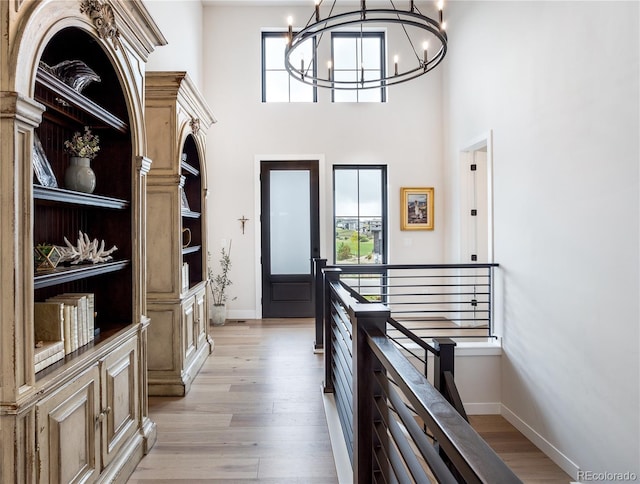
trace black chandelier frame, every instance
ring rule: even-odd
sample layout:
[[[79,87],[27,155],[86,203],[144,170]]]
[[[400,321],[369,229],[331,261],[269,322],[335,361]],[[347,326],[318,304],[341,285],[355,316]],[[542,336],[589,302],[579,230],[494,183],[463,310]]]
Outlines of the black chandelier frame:
[[[400,10],[395,8],[394,2],[390,0],[392,8],[379,8],[367,9],[365,0],[361,1],[361,9],[332,15],[337,0],[334,0],[328,17],[320,20],[319,7],[322,1],[316,4],[315,13],[304,28],[294,34],[290,24],[285,52],[285,68],[291,76],[304,83],[312,86],[340,90],[354,90],[379,88],[403,83],[421,76],[434,69],[446,57],[448,38],[444,28],[442,9],[439,10],[439,22],[422,14],[412,1],[409,10]],[[404,30],[408,41],[417,59],[417,66],[398,72],[398,64],[389,75],[389,70],[377,79],[364,79],[364,67],[360,80],[356,82],[352,80],[342,81],[334,79],[334,69],[328,68],[326,77],[322,77],[313,67],[313,61],[306,65],[294,66],[291,61],[292,54],[307,41],[313,42],[313,58],[317,60],[317,53],[323,34],[343,29],[349,31],[358,26],[361,33],[368,24],[379,24],[383,23],[400,24]],[[439,41],[439,48],[434,56],[428,57],[425,49],[421,58],[407,32],[407,27],[413,27],[428,32],[431,36]]]

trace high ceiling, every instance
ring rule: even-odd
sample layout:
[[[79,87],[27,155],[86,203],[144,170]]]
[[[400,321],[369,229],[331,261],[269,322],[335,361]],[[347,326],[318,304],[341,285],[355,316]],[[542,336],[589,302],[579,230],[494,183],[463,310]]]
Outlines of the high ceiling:
[[[313,9],[314,1],[312,0],[201,0],[203,5],[226,6],[308,6]],[[367,6],[370,7],[389,4],[389,0],[367,0]],[[338,0],[337,5],[345,6],[349,5],[351,6],[360,4],[360,0]],[[396,5],[403,3],[403,0],[395,0]],[[333,0],[323,0],[328,6]],[[429,2],[419,2],[418,0],[417,4]]]

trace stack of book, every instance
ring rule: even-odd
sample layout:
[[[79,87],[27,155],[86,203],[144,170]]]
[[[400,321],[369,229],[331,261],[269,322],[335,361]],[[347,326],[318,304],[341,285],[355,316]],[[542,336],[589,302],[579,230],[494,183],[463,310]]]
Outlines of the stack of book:
[[[94,340],[95,328],[94,293],[64,293],[48,299],[44,302],[34,302],[34,321],[36,348],[35,357],[36,372],[45,367],[57,361],[72,352]],[[52,353],[52,346],[48,343],[59,343],[54,346],[59,349]],[[60,342],[63,346],[60,352]]]
[[[62,341],[40,341],[36,347],[34,354],[34,358],[35,372],[37,372],[64,358],[64,349]]]
[[[64,312],[62,303],[57,304],[41,303],[34,303],[34,332],[35,342],[34,359],[35,371],[37,372],[61,359],[65,357],[64,340]]]
[[[189,264],[185,262],[184,261],[182,268],[182,291],[184,292],[188,291],[189,287]]]

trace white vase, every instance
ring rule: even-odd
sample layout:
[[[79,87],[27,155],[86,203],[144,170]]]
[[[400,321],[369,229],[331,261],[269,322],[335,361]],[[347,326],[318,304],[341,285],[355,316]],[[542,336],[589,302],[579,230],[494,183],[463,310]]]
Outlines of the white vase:
[[[94,191],[96,184],[96,176],[90,166],[90,159],[81,157],[70,157],[70,163],[65,172],[65,187],[71,190],[87,193],[91,193]]]
[[[211,321],[214,326],[220,326],[225,324],[226,316],[226,304],[213,304],[211,307]]]

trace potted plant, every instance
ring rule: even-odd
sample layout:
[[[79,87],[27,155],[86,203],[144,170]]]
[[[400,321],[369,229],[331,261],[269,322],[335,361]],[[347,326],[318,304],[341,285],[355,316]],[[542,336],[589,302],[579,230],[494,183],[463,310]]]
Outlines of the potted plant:
[[[209,264],[207,270],[209,287],[211,292],[212,300],[213,304],[211,310],[211,320],[214,326],[219,326],[225,324],[226,314],[226,302],[228,298],[227,289],[232,283],[229,277],[229,273],[231,265],[230,253],[231,245],[230,241],[228,251],[222,246],[221,253],[221,257],[219,262],[220,266],[220,273],[215,276],[211,262],[211,253],[208,253]],[[236,300],[235,296],[232,300]]]
[[[90,165],[90,160],[94,158],[100,149],[99,144],[99,137],[91,133],[91,130],[85,126],[83,135],[76,131],[70,140],[66,140],[64,143],[65,152],[71,155],[70,160],[70,164],[65,173],[65,186],[72,190],[88,193],[92,193],[96,185],[96,177]]]

